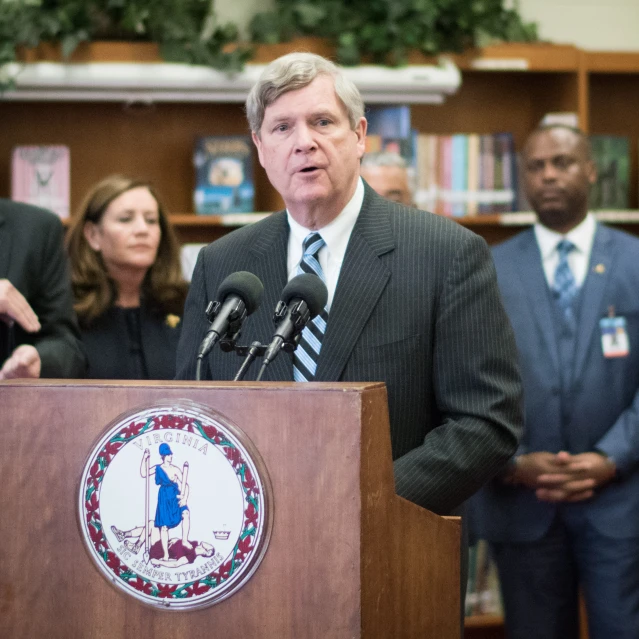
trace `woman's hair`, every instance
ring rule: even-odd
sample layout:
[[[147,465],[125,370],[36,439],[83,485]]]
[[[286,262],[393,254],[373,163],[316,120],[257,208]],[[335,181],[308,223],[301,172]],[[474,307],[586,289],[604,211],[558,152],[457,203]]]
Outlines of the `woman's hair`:
[[[101,181],[90,190],[73,220],[66,239],[70,261],[72,285],[75,301],[74,307],[81,325],[87,326],[114,304],[117,297],[117,284],[109,275],[100,253],[93,250],[85,237],[84,229],[87,222],[99,224],[107,208],[114,199],[131,189],[143,187],[148,189],[158,204],[161,237],[156,259],[145,275],[140,296],[151,309],[159,314],[171,313],[182,316],[188,286],[182,276],[178,243],[160,199],[152,186],[148,183],[120,175],[112,175]]]

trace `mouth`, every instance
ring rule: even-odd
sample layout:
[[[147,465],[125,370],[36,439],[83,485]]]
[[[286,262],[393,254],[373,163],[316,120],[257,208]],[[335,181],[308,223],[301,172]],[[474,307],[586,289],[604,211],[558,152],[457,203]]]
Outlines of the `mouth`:
[[[303,173],[308,174],[313,173],[321,169],[319,168],[321,167],[313,166],[308,166],[298,170],[299,173]]]
[[[552,190],[546,190],[541,192],[540,195],[542,199],[557,199],[563,196],[563,192],[560,190],[554,189]]]

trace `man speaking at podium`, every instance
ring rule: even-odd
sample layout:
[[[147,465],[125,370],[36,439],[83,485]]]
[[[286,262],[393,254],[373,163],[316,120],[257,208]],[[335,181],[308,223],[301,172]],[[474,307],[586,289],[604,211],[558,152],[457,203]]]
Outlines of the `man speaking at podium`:
[[[270,180],[285,202],[286,210],[223,237],[200,252],[187,301],[177,360],[177,379],[194,379],[198,347],[209,326],[204,310],[226,276],[239,270],[254,273],[264,284],[264,301],[243,326],[242,342],[265,341],[273,334],[273,311],[288,280],[301,271],[317,273],[327,283],[328,299],[322,318],[308,336],[305,328],[295,354],[282,353],[270,364],[263,379],[310,381],[382,381],[387,385],[397,494],[438,514],[454,514],[464,501],[504,466],[517,448],[521,422],[520,383],[513,335],[500,301],[492,258],[484,240],[454,222],[382,199],[358,176],[367,127],[362,99],[355,85],[332,63],[314,54],[296,53],[281,57],[268,66],[247,99],[246,111],[259,158]],[[214,350],[204,362],[203,379],[232,380],[241,362],[236,354]]]

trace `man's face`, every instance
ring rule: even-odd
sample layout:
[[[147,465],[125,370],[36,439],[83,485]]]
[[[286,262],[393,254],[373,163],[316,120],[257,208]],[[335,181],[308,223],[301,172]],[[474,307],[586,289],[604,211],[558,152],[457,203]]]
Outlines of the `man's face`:
[[[338,215],[354,193],[359,173],[359,160],[363,154],[366,128],[366,120],[362,117],[355,130],[351,129],[345,107],[336,95],[332,76],[320,75],[304,88],[284,93],[266,109],[259,136],[253,134],[261,165],[265,168],[270,181],[282,197],[293,218],[304,226],[318,228],[327,224]]]
[[[363,166],[361,169],[361,175],[371,187],[381,196],[389,200],[401,203],[408,206],[413,205],[408,182],[408,177],[406,169],[398,166]]]
[[[570,130],[558,128],[547,130],[534,134],[529,140],[524,150],[523,161],[524,184],[527,198],[542,224],[559,232],[567,232],[582,221],[588,211],[588,195],[590,186],[596,179],[596,172],[593,162],[588,159],[585,146],[578,136]]]

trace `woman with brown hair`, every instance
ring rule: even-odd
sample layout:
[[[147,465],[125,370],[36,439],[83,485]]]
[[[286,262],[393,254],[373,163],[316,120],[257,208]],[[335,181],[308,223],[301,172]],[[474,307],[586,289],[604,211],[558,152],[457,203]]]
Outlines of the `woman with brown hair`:
[[[175,360],[187,285],[182,278],[177,241],[156,192],[148,183],[113,174],[91,189],[74,219],[67,238],[76,311],[89,361],[88,377],[104,379],[173,379],[175,372]]]

